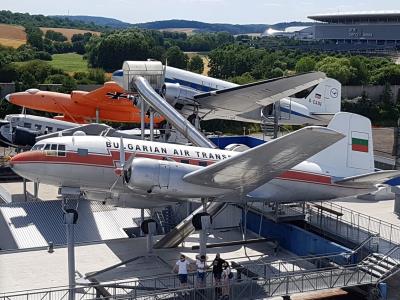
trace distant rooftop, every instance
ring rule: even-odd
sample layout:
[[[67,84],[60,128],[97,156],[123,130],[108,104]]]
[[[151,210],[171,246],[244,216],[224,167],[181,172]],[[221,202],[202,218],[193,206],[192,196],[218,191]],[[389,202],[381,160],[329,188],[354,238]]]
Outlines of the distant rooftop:
[[[396,21],[400,21],[400,10],[392,10],[388,11],[370,11],[348,12],[341,12],[320,14],[307,17],[313,20],[324,22],[335,22],[335,23],[343,21],[365,21],[374,22],[389,21],[387,22]]]

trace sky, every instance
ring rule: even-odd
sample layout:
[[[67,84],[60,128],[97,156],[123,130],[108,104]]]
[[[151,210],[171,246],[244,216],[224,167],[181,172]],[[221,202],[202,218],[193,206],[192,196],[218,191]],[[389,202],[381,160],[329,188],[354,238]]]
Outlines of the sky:
[[[144,1],[130,0],[70,0],[66,1],[48,0],[0,0],[0,9],[16,12],[27,12],[31,14],[58,15],[89,15],[115,18],[126,22],[133,23],[172,19],[181,19],[201,21],[215,23],[252,24],[258,23],[263,24],[271,24],[288,21],[306,21],[309,15],[334,12],[400,10],[400,0],[363,0],[359,1],[345,0],[245,0],[148,0]]]

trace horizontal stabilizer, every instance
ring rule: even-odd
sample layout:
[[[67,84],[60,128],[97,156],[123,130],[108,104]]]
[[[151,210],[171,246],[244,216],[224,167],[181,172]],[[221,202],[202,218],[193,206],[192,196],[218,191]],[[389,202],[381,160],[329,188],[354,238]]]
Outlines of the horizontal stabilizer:
[[[345,178],[341,180],[335,181],[335,184],[344,186],[360,188],[364,188],[373,187],[377,184],[381,184],[387,181],[400,176],[400,171],[394,170],[389,170],[385,171],[380,171],[372,173],[355,176]]]
[[[228,159],[190,173],[184,176],[183,180],[190,183],[203,186],[226,189],[235,190],[242,194],[246,194],[251,191],[266,183],[324,149],[342,139],[344,135],[328,128],[314,126],[310,126],[266,143],[232,157]]]
[[[200,104],[202,108],[207,108],[217,110],[219,109],[229,111],[232,113],[241,114],[245,112],[253,110],[257,107],[266,106],[282,99],[288,97],[318,84],[327,76],[321,72],[312,72],[310,73],[302,74],[291,76],[272,79],[220,90],[196,95],[194,97],[196,101]]]

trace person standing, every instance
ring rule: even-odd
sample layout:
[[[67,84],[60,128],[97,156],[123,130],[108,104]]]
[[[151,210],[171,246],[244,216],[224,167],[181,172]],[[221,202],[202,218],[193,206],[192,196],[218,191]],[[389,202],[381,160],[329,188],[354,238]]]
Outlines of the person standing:
[[[187,288],[188,276],[188,270],[190,266],[190,262],[186,260],[185,254],[184,256],[183,253],[180,257],[180,258],[176,263],[173,270],[174,272],[178,273],[178,276],[182,290]]]
[[[226,300],[229,299],[230,291],[230,280],[233,276],[228,262],[224,262],[223,264],[222,281],[222,299]]]
[[[201,287],[205,287],[205,278],[207,266],[206,261],[206,257],[205,255],[201,255],[201,257],[197,259],[196,263],[197,271],[198,286]]]
[[[222,271],[223,271],[222,267],[224,262],[227,262],[221,258],[219,253],[217,253],[215,259],[214,259],[212,264],[213,270],[212,269],[213,273],[214,280],[216,287],[216,293],[218,297],[221,293],[221,288],[219,287],[221,284]]]

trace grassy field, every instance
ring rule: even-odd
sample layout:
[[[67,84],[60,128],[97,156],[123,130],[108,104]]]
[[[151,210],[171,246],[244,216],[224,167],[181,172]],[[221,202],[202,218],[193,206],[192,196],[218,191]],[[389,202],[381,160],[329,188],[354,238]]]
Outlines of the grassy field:
[[[208,76],[208,73],[210,68],[208,67],[209,61],[209,60],[208,56],[206,52],[185,52],[185,54],[187,54],[189,58],[189,59],[196,55],[198,55],[202,58],[204,66],[204,70],[202,74],[203,75]]]
[[[187,33],[185,34],[190,35],[194,34],[195,29],[193,28],[164,28],[166,29],[161,29],[160,31],[174,32],[183,33]]]
[[[78,29],[60,28],[54,28],[40,27],[40,28],[45,34],[48,30],[53,30],[53,31],[62,33],[65,37],[66,36],[69,41],[71,41],[72,36],[75,34],[83,34],[87,32],[89,32],[95,35],[100,35],[100,33],[95,31],[83,30]]]
[[[16,48],[26,43],[26,34],[23,27],[21,26],[4,24],[0,24],[0,44],[6,46],[8,46]]]
[[[87,62],[87,61],[83,59],[83,56],[75,53],[67,53],[65,54],[56,54],[52,55],[53,60],[49,62],[53,67],[62,69],[63,70],[68,73],[83,72],[84,72],[88,71]]]

